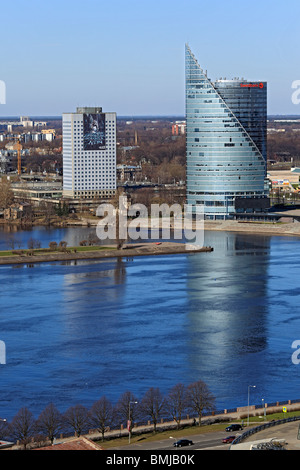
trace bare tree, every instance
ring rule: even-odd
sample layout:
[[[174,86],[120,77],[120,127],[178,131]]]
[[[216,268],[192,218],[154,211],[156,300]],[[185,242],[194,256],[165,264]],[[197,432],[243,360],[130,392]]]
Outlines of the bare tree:
[[[138,409],[135,405],[138,401],[135,395],[134,395],[129,391],[127,391],[122,394],[117,403],[115,408],[117,420],[118,418],[120,422],[128,422],[128,430],[130,434],[133,427],[133,423],[138,415]]]
[[[13,193],[10,181],[6,178],[2,178],[0,184],[0,208],[5,209],[12,205],[14,201],[14,193]]]
[[[65,252],[67,252],[67,247],[68,243],[65,241],[61,241],[58,246],[60,251]]]
[[[64,422],[72,428],[78,437],[82,434],[87,427],[89,423],[89,413],[87,409],[82,405],[78,404],[69,408],[64,414],[63,416]]]
[[[97,245],[99,241],[99,239],[92,234],[89,234],[88,237],[88,241],[87,239],[88,245],[89,246]]]
[[[49,246],[50,251],[56,251],[57,249],[57,242],[53,241],[55,242],[51,242],[50,241]]]
[[[190,409],[197,413],[199,420],[199,426],[201,425],[201,421],[202,415],[204,410],[211,411],[215,410],[215,397],[211,393],[208,388],[208,386],[202,381],[200,380],[191,384],[187,388],[187,398],[189,405]]]
[[[9,428],[9,426],[6,420],[1,419],[0,422],[0,439],[4,440],[9,433],[8,434]]]
[[[62,415],[54,405],[54,404],[50,403],[42,412],[39,416],[36,423],[37,429],[41,432],[53,443],[54,439],[58,432],[62,429],[62,425],[63,421],[62,419]]]
[[[36,249],[41,247],[41,242],[38,240],[36,240],[31,237],[31,239],[30,237],[27,243],[28,249]]]
[[[33,416],[31,412],[25,407],[20,409],[18,413],[15,416],[10,424],[11,434],[24,445],[24,449],[26,449],[27,445],[30,441],[34,434],[35,430],[35,421]]]
[[[110,426],[113,422],[113,406],[111,402],[104,396],[94,403],[90,411],[91,418],[91,422],[97,429],[102,435],[102,440],[104,440],[104,436],[106,428]]]
[[[154,432],[156,432],[156,428],[158,420],[163,410],[165,405],[165,401],[163,396],[160,391],[159,388],[155,388],[151,387],[145,394],[141,401],[140,405],[140,409],[143,414],[151,419],[153,423],[154,427]]]
[[[52,217],[56,214],[55,213],[54,205],[49,202],[43,201],[40,205],[40,209],[41,209],[44,215],[46,223],[50,224],[51,222]]]
[[[182,417],[187,408],[186,393],[185,385],[179,383],[173,387],[169,392],[168,396],[166,398],[166,407],[168,411],[177,424],[177,428],[179,429]]]
[[[8,245],[10,249],[15,249],[16,241],[14,237],[13,237],[9,239],[7,243],[7,245]]]

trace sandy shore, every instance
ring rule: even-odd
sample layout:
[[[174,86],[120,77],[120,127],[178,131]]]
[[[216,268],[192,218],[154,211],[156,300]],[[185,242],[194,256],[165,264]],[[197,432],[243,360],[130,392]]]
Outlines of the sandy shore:
[[[239,221],[231,220],[223,220],[215,221],[205,220],[204,225],[204,230],[209,231],[224,231],[239,232],[252,234],[290,236],[300,236],[300,224],[297,220],[291,221],[294,214],[300,216],[300,210],[293,210],[282,213],[282,221],[278,222]],[[140,227],[143,228],[148,227],[149,231],[151,227],[151,223],[150,219],[140,219]],[[77,223],[77,225],[83,226],[87,224],[91,227],[96,227],[99,221],[95,220],[87,220],[83,224]],[[175,227],[179,228],[183,227],[183,222],[171,222],[171,230]],[[152,219],[153,228],[161,226],[161,219]],[[193,223],[191,228],[195,230],[195,224]],[[286,222],[286,217],[289,220]]]
[[[222,231],[239,232],[251,234],[262,235],[294,236],[300,236],[300,222],[296,221],[289,223],[267,223],[253,222],[231,221],[205,221],[204,229],[208,231]]]
[[[282,221],[278,222],[239,221],[231,220],[221,220],[215,221],[205,220],[204,225],[204,231],[219,231],[238,232],[261,235],[297,236],[300,236],[300,222],[293,220],[293,216],[297,216],[300,217],[300,210],[293,210],[282,213]],[[95,219],[83,219],[79,221],[66,221],[63,227],[78,227],[89,227],[96,230],[99,220]],[[140,227],[151,229],[151,223],[153,228],[161,227],[162,219],[149,219],[140,219]],[[176,227],[180,229],[184,227],[183,222],[171,221],[170,228],[171,230]],[[196,225],[194,223],[188,228],[195,230]],[[161,237],[165,239],[169,237]],[[6,225],[10,225],[7,222]],[[199,228],[200,231],[203,228]]]

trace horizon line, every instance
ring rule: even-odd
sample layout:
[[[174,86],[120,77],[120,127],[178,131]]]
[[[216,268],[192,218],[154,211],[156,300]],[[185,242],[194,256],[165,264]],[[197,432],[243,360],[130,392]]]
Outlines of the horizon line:
[[[185,115],[183,114],[178,113],[178,114],[137,114],[136,115],[128,114],[117,115],[117,118],[121,119],[122,118],[163,118],[184,117],[185,119]],[[27,117],[31,118],[43,118],[62,119],[62,115],[32,115]],[[273,113],[271,114],[267,114],[267,117],[271,117],[282,116],[300,118],[300,114],[292,114],[286,113],[282,114],[278,113]],[[16,115],[4,116],[0,117],[0,122],[4,120],[11,119],[19,118],[25,114],[21,114],[23,115]]]

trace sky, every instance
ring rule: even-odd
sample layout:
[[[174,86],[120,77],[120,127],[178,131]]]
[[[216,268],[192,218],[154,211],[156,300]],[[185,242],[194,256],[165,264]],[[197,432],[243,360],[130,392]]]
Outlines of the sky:
[[[209,79],[241,77],[252,81],[268,81],[268,114],[300,114],[300,104],[292,103],[293,82],[300,79],[300,64],[299,57],[300,35],[299,30],[300,0],[275,1],[271,0],[151,0],[66,0],[43,2],[35,0],[2,0],[0,12],[1,26],[0,84],[5,84],[5,104],[0,94],[0,117],[13,116],[59,116],[65,112],[74,112],[78,106],[102,106],[104,112],[114,111],[120,116],[185,116],[184,50],[187,43],[203,69],[208,71]]]

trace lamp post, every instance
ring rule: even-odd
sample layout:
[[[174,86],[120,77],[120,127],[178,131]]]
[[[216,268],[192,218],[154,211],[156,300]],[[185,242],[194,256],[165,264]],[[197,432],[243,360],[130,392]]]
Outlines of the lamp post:
[[[250,393],[250,388],[256,388],[256,386],[254,385],[249,385],[248,388],[248,413],[247,426],[249,426],[249,409]]]
[[[266,408],[263,397],[262,399],[262,403],[264,415],[264,422],[266,419]]]
[[[136,404],[139,402],[135,401],[129,401],[129,414],[128,425],[129,439],[129,443],[130,445],[131,431],[131,404]]]

